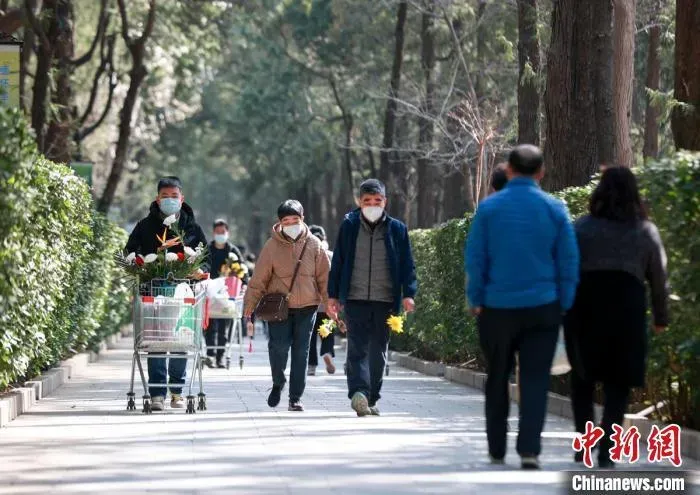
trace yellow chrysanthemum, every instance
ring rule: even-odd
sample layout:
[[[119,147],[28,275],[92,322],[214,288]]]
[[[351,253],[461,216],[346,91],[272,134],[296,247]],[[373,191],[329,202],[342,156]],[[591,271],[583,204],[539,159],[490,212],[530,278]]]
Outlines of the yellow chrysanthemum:
[[[390,316],[387,321],[387,323],[391,331],[398,334],[403,332],[404,318],[401,316]]]
[[[323,339],[329,336],[333,331],[335,326],[335,322],[329,319],[325,319],[322,323],[318,330],[319,336]]]

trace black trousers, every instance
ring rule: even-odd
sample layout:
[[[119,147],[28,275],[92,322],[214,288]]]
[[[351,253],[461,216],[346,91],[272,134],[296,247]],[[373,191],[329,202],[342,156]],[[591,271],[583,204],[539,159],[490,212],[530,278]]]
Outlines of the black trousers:
[[[610,438],[613,431],[612,424],[623,426],[624,417],[627,407],[631,389],[628,385],[604,382],[603,386],[604,396],[604,408],[600,426],[604,429],[605,436],[600,440],[598,458],[605,461],[610,459],[609,449],[614,445]],[[584,379],[574,372],[571,376],[572,396],[572,406],[576,431],[584,434],[586,422],[590,421],[595,424],[594,403],[595,382]]]
[[[209,328],[205,331],[205,338],[207,347],[207,356],[213,357],[216,356],[217,363],[222,361],[224,353],[223,347],[226,345],[228,338],[228,332],[233,323],[233,319],[217,319],[219,318],[210,320]],[[210,349],[215,346],[222,348],[219,349]]]
[[[487,362],[486,401],[486,426],[490,456],[500,459],[506,456],[507,424],[510,404],[509,389],[509,378],[513,370],[515,353],[519,352],[520,380],[520,415],[517,451],[522,456],[538,456],[541,450],[541,434],[544,426],[551,366],[556,346],[561,318],[561,311],[559,302],[532,308],[510,309],[484,308],[478,319],[478,326],[481,345]]]
[[[325,339],[321,339],[320,353],[317,353],[317,342],[318,330],[324,320],[328,318],[328,314],[319,312],[317,314],[311,337],[309,352],[309,360],[308,365],[314,367],[318,366],[318,355],[322,356],[329,353],[331,356],[335,357],[334,346],[334,333],[329,334]]]

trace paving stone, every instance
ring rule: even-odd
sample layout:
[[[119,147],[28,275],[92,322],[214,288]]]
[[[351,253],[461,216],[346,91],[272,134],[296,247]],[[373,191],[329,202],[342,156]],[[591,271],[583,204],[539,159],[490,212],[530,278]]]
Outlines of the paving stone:
[[[293,494],[487,494],[561,494],[562,471],[573,469],[571,443],[573,436],[570,420],[550,415],[546,424],[541,472],[520,472],[514,448],[518,414],[516,405],[511,406],[508,464],[498,468],[487,464],[482,391],[403,369],[393,363],[380,402],[382,417],[358,418],[350,408],[342,366],[344,354],[338,353],[336,375],[327,375],[320,366],[316,377],[309,377],[304,398],[306,413],[290,413],[283,407],[268,409],[266,399],[271,383],[265,342],[256,339],[252,355],[246,352],[244,370],[204,370],[208,410],[192,415],[170,409],[150,415],[125,410],[131,360],[130,339],[124,339],[105,352],[97,363],[73,371],[72,380],[0,431],[0,494],[90,493]],[[698,463],[685,461],[683,468],[698,470]],[[649,468],[648,464],[638,464],[633,469]]]

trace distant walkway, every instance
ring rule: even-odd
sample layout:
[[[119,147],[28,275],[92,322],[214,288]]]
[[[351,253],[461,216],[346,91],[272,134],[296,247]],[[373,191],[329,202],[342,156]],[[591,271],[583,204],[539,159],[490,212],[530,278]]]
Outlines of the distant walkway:
[[[549,416],[542,462],[545,470],[534,473],[520,471],[512,434],[506,467],[491,467],[486,461],[482,392],[394,367],[386,383],[381,417],[357,418],[349,408],[342,369],[343,355],[338,358],[339,373],[329,377],[321,367],[318,376],[309,378],[305,399],[306,413],[289,413],[286,407],[271,411],[265,403],[270,382],[265,343],[257,339],[254,354],[246,354],[245,370],[206,370],[209,411],[191,416],[181,410],[147,415],[125,412],[125,402],[130,362],[130,341],[124,341],[119,349],[107,351],[99,362],[89,366],[89,375],[74,376],[71,382],[0,432],[0,494],[92,493],[105,494],[120,493],[283,494],[456,494],[489,493],[542,495],[560,493],[561,471],[576,468],[572,461],[570,421]],[[697,463],[685,466],[698,470]],[[518,423],[513,416],[513,431]]]

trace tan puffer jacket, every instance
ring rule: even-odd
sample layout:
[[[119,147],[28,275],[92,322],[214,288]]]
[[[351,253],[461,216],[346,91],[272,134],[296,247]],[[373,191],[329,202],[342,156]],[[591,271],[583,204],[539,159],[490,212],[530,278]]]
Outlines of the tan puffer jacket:
[[[252,313],[264,295],[270,293],[288,293],[295,267],[303,248],[305,240],[308,244],[289,301],[289,308],[304,308],[327,303],[327,288],[330,266],[329,259],[319,240],[310,234],[307,226],[303,225],[303,230],[297,241],[292,241],[282,234],[281,225],[277,224],[273,227],[271,237],[264,246],[256,263],[254,274],[250,281],[245,295],[244,304],[246,314]]]

